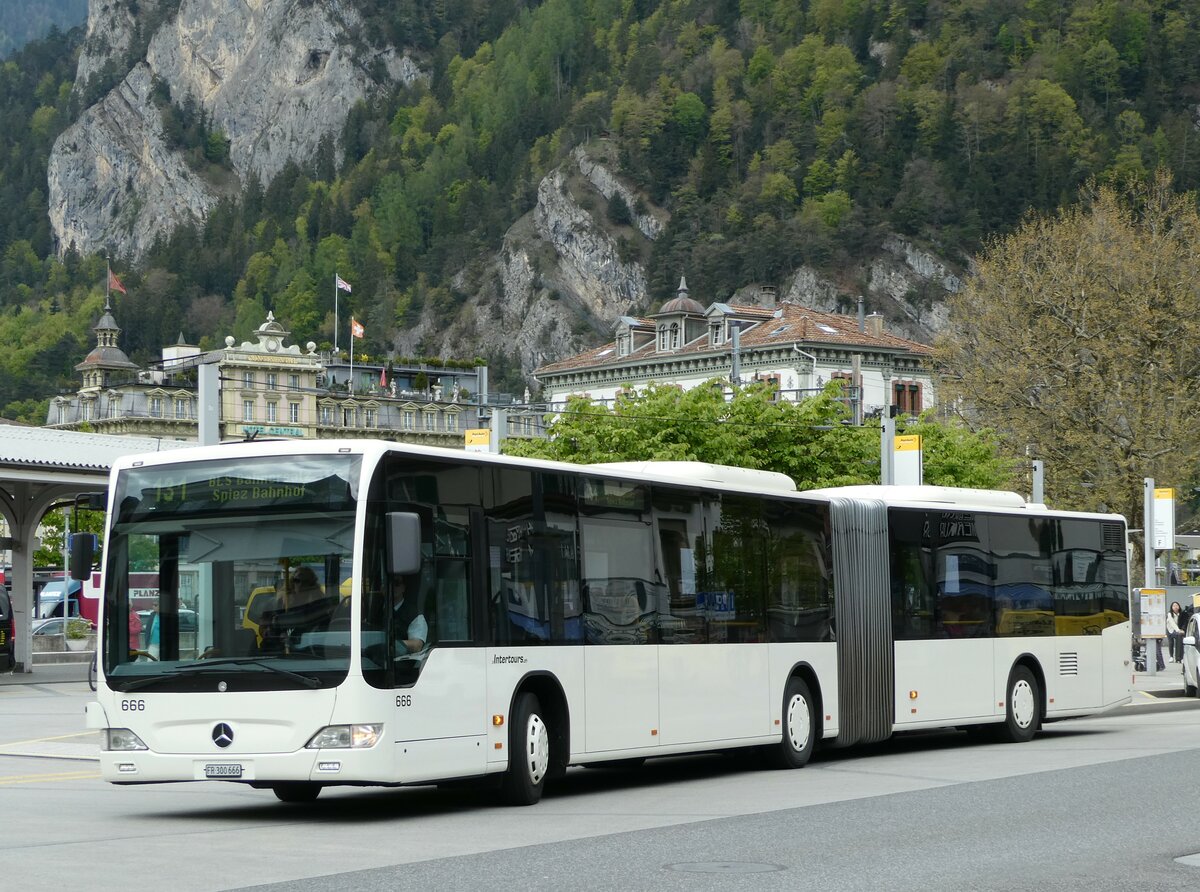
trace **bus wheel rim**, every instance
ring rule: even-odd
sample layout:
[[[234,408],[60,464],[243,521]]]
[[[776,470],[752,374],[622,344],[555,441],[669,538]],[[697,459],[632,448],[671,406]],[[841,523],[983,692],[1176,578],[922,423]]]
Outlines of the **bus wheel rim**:
[[[1021,728],[1029,728],[1034,720],[1035,709],[1033,690],[1025,679],[1020,679],[1014,684],[1011,699],[1014,722]]]
[[[811,721],[809,706],[806,698],[798,694],[793,696],[789,702],[787,713],[787,733],[790,744],[796,752],[802,752],[808,743]]]
[[[547,771],[549,764],[549,738],[547,728],[539,716],[535,714],[529,717],[526,739],[526,754],[530,780],[535,784],[540,783]]]

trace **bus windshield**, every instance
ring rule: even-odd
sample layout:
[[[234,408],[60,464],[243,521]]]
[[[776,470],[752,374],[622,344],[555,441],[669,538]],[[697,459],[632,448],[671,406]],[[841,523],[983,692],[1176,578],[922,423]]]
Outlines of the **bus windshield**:
[[[350,454],[201,462],[134,468],[122,472],[117,480],[106,558],[103,664],[108,685],[116,690],[206,691],[219,689],[272,690],[335,686],[347,676],[350,651],[350,585],[355,512],[361,459]]]

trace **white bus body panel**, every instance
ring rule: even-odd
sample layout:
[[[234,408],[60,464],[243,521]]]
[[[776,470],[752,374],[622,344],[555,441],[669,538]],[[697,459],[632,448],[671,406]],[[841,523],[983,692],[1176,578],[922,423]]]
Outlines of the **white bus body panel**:
[[[395,749],[396,781],[403,783],[480,775],[486,770],[489,720],[487,713],[485,649],[477,647],[453,648],[433,648],[415,685],[391,690],[368,689],[376,697],[383,697],[389,700],[391,721],[386,730],[386,744]],[[344,722],[363,721],[346,715]]]
[[[772,733],[767,645],[763,644],[716,645],[659,645],[661,737],[662,746],[760,737]]]
[[[652,645],[609,645],[584,647],[586,699],[583,703],[585,733],[583,749],[588,752],[601,752],[659,745],[664,740],[659,733],[664,721],[660,716],[660,647]],[[580,701],[570,701],[573,715]]]
[[[952,723],[959,719],[984,718],[993,716],[992,693],[996,684],[994,647],[996,638],[965,639],[942,639],[895,642],[895,728],[902,731],[906,726],[931,723]]]

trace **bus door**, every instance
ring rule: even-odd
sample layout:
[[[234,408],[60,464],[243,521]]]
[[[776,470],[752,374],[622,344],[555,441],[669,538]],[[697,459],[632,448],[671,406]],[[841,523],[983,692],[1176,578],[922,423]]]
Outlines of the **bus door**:
[[[585,674],[585,749],[590,753],[658,746],[660,742],[660,684],[654,572],[649,490],[645,485],[595,478],[582,478],[579,515]]]
[[[992,716],[995,668],[993,600],[996,589],[996,566],[988,536],[988,518],[975,512],[922,511],[894,508],[890,513],[892,551],[893,619],[895,638],[895,722],[898,728],[908,724]]]

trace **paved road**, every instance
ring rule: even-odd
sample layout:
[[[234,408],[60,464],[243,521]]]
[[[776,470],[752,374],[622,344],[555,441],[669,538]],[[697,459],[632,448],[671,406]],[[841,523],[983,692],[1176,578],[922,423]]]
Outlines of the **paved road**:
[[[116,788],[96,780],[93,735],[80,733],[87,687],[77,682],[0,685],[0,875],[4,889],[169,887],[180,892],[261,887],[280,890],[383,889],[923,889],[1184,889],[1200,883],[1200,869],[1174,860],[1200,852],[1200,824],[1188,817],[1189,772],[1200,740],[1200,701],[1165,696],[1170,678],[1161,678],[1137,696],[1137,705],[1103,717],[1055,724],[1030,745],[973,745],[958,733],[909,734],[877,746],[822,754],[803,772],[760,771],[723,756],[662,760],[638,772],[573,771],[539,806],[520,810],[495,807],[486,791],[429,789],[328,791],[311,809],[283,806],[270,794],[233,785],[203,784]]]

